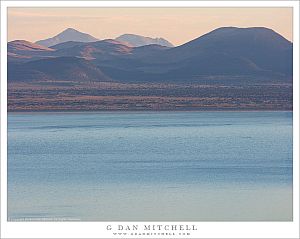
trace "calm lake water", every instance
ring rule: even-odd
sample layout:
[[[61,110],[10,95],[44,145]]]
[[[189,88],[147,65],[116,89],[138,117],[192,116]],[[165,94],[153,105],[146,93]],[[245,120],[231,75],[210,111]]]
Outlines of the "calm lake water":
[[[280,221],[292,220],[292,112],[161,112],[123,113],[101,112],[99,113],[9,113],[8,118],[8,220],[33,220],[134,221]]]

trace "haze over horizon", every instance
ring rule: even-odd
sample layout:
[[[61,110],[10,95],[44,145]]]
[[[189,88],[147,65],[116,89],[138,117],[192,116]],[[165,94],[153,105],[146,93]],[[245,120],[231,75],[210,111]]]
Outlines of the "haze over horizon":
[[[8,41],[22,39],[34,42],[54,36],[68,28],[73,28],[77,30],[91,35],[99,39],[112,39],[126,33],[135,34],[154,38],[161,37],[169,41],[175,45],[180,45],[185,43],[209,32],[217,28],[226,26],[243,27],[265,27],[273,30],[280,34],[291,42],[293,37],[292,19],[293,17],[292,8],[104,8],[31,8],[8,8]]]

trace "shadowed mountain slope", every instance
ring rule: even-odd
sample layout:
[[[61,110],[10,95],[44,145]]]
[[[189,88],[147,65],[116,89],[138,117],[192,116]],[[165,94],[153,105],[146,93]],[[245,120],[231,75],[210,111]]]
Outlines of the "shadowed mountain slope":
[[[164,55],[159,58],[163,60],[176,61],[182,61],[188,59],[200,60],[210,55],[214,55],[214,58],[225,56],[246,61],[251,62],[261,69],[273,71],[285,74],[291,75],[292,71],[292,51],[293,47],[291,42],[290,42],[274,31],[270,29],[261,27],[246,28],[224,27],[215,30],[196,39],[178,47],[171,49]],[[212,67],[219,67],[212,62]]]
[[[95,66],[92,62],[82,59],[75,57],[59,57],[55,58],[45,59],[20,64],[13,64],[9,65],[8,70],[9,79],[12,81],[31,82],[42,81],[66,81],[81,82],[104,81],[111,81],[111,79],[102,73],[100,69]]]

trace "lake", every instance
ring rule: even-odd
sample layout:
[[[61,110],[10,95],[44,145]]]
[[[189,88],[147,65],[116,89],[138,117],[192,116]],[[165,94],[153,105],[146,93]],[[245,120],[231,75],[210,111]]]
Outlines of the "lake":
[[[293,155],[293,141],[292,112],[99,112],[57,113],[8,113],[8,221],[49,221],[77,220],[86,221],[289,221],[293,219],[292,207],[293,193],[292,187]]]

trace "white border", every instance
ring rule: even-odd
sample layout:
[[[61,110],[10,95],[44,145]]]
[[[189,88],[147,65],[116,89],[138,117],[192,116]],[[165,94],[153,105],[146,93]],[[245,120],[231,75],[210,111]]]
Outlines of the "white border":
[[[111,233],[105,229],[108,224],[121,224],[114,222],[7,222],[7,198],[7,171],[7,80],[7,70],[6,66],[7,60],[7,7],[294,7],[294,30],[293,34],[294,56],[293,109],[293,131],[293,154],[294,202],[293,206],[294,222],[187,222],[181,222],[184,224],[197,224],[198,232],[188,238],[299,238],[299,133],[299,1],[207,1],[104,1],[102,2],[96,1],[11,1],[2,1],[1,4],[1,238],[111,238]],[[150,238],[180,238],[175,236],[156,236]],[[128,224],[137,224],[144,225],[145,223],[137,222],[125,223]],[[158,222],[152,223],[147,224],[158,224]],[[162,224],[168,224],[167,222],[163,222]],[[169,224],[174,224],[174,222],[170,222]]]

